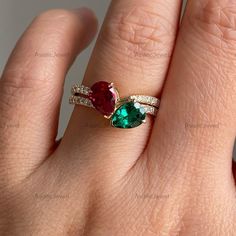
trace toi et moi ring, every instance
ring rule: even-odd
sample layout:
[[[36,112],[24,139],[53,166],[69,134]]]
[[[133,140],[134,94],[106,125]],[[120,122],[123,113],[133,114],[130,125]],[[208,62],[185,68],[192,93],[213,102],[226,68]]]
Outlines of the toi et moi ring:
[[[123,98],[120,98],[118,91],[113,85],[115,84],[102,81],[96,83],[90,88],[83,85],[74,85],[71,91],[72,95],[69,99],[70,104],[86,106],[86,107],[93,108],[100,112],[106,119],[110,119],[111,125],[116,128],[120,128],[127,129],[134,128],[139,126],[143,123],[145,123],[147,114],[149,114],[155,117],[157,115],[158,109],[160,105],[160,100],[155,97],[143,95],[134,95]]]

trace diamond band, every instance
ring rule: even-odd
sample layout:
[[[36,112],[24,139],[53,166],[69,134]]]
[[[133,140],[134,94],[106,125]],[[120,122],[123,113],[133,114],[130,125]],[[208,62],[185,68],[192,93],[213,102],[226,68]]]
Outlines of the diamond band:
[[[158,98],[150,96],[142,95],[131,95],[133,96],[129,96],[128,99],[144,104],[145,104],[152,106],[156,106],[154,107],[159,108],[160,104],[160,100]],[[75,85],[72,87],[71,94],[77,96],[81,95],[90,96],[88,95],[92,92],[90,88],[83,85]]]
[[[72,105],[80,105],[91,108],[95,109],[95,108],[92,103],[90,99],[79,96],[72,95],[69,99],[69,103]],[[147,114],[154,116],[156,116],[158,112],[158,108],[146,104],[142,104],[142,105],[145,110]],[[127,100],[133,99],[133,97],[128,97]],[[136,102],[138,102],[137,100]]]
[[[73,86],[71,91],[72,95],[81,94],[87,96],[91,93],[91,89],[90,88],[83,85],[75,85]]]
[[[149,96],[141,95],[133,95],[129,97],[130,99],[140,103],[147,104],[151,106],[153,106],[157,108],[159,108],[160,104],[160,100],[158,98]]]
[[[75,105],[81,105],[91,108],[95,108],[92,104],[91,100],[90,99],[79,96],[76,96],[72,95],[69,99],[69,103]]]
[[[104,81],[101,81],[96,83],[90,88],[83,85],[74,85],[71,90],[72,95],[69,99],[69,104],[80,105],[95,109],[101,113],[105,118],[110,119],[112,127],[121,128],[125,129],[138,127],[140,125],[145,122],[146,115],[156,116],[160,105],[160,100],[155,97],[143,95],[134,95],[123,98],[120,98],[118,92],[113,83],[109,83]]]

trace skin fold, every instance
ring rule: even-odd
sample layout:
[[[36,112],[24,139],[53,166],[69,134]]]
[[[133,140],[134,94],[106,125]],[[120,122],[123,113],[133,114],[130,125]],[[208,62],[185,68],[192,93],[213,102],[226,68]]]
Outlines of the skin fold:
[[[148,118],[146,124],[132,130],[123,130],[112,128],[96,110],[76,106],[64,135],[60,142],[56,141],[59,114],[65,76],[74,60],[89,44],[96,34],[98,24],[95,15],[88,9],[84,8],[73,10],[56,9],[45,12],[36,17],[19,40],[7,63],[0,80],[0,236],[7,236],[56,236],[178,236],[234,236],[236,229],[235,169],[232,159],[236,130],[236,3],[232,0],[190,0],[180,25],[181,0],[113,0],[107,14],[86,72],[83,83],[88,87],[101,80],[115,83],[122,97],[134,94],[144,94],[161,98],[161,106],[156,119]],[[52,53],[57,56],[44,56]]]

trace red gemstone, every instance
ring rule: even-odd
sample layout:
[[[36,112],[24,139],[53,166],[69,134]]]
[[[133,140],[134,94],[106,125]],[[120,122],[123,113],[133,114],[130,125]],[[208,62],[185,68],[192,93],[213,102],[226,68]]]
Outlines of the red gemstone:
[[[117,97],[114,87],[109,83],[102,81],[96,83],[91,87],[91,91],[92,91],[89,97],[92,102],[93,106],[101,113],[105,116],[109,116],[114,112],[116,103]]]

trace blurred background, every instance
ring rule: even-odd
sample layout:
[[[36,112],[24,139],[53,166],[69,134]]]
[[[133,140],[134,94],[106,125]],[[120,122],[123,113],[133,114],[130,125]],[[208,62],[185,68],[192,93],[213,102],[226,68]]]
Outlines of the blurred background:
[[[68,0],[46,1],[42,1],[22,0],[18,1],[12,0],[0,0],[0,73],[1,73],[8,57],[17,40],[28,25],[36,15],[43,11],[53,8],[68,8],[66,9],[78,8],[82,6],[86,6],[94,10],[99,19],[100,25],[103,21],[106,11],[110,3],[110,0]],[[90,55],[94,46],[95,40],[87,50],[80,55],[75,62],[68,74],[65,85],[64,94],[61,111],[59,130],[58,136],[61,137],[63,134],[69,120],[73,107],[68,104],[68,99],[70,92],[71,85],[77,82],[82,80]],[[184,4],[183,9],[186,4],[186,0],[184,0]],[[236,158],[236,149],[234,155]]]

